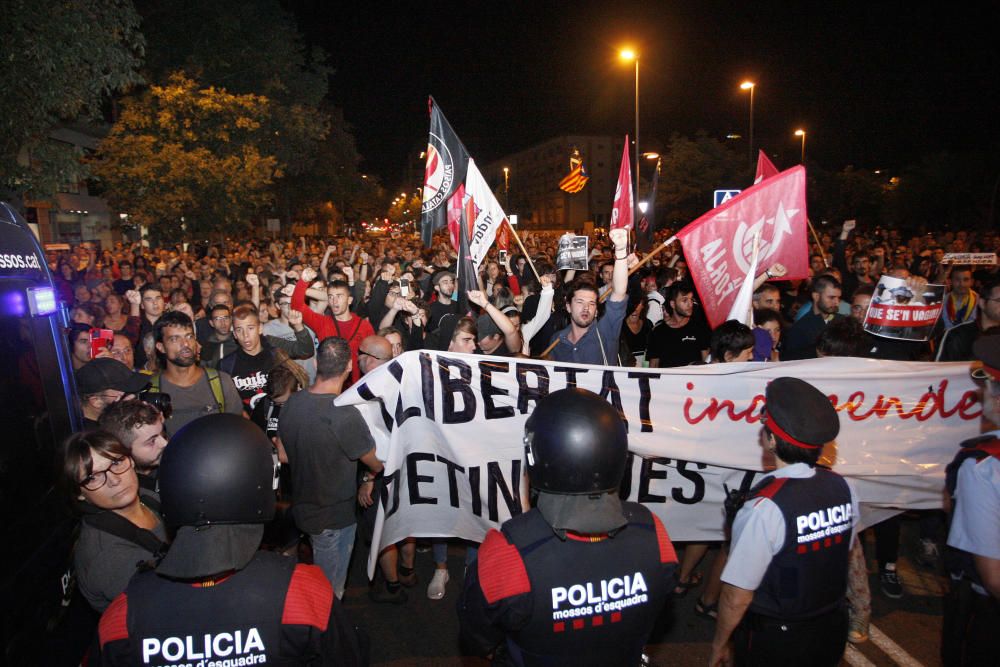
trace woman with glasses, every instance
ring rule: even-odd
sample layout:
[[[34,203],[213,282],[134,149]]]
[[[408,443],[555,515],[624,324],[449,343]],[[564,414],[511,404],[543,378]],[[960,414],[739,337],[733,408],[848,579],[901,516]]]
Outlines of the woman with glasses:
[[[111,434],[98,430],[74,434],[65,443],[61,480],[67,494],[82,517],[80,533],[74,551],[74,569],[81,593],[94,609],[101,612],[123,591],[139,564],[155,559],[163,548],[166,540],[166,531],[159,515],[140,500],[138,480],[133,462],[126,447]]]

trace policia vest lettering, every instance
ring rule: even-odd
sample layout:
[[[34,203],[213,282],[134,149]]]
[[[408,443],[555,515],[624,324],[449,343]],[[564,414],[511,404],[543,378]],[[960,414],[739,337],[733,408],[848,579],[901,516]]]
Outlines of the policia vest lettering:
[[[152,666],[183,664],[216,664],[237,667],[260,664],[274,665],[299,664],[301,657],[293,660],[287,647],[282,647],[282,617],[286,596],[295,566],[294,560],[271,553],[258,552],[247,567],[215,586],[199,587],[166,579],[149,570],[133,577],[126,591],[128,602],[127,626],[135,651],[138,664]]]
[[[531,585],[532,607],[531,619],[526,626],[508,635],[508,649],[516,664],[531,665],[567,664],[584,665],[638,665],[642,649],[667,598],[669,589],[660,559],[656,530],[649,509],[634,503],[621,503],[629,524],[611,538],[595,542],[570,539],[560,540],[536,508],[503,524],[501,530],[521,556]]]
[[[763,580],[754,595],[749,611],[762,615],[789,621],[809,619],[831,611],[841,605],[846,592],[849,548],[853,521],[850,489],[841,476],[817,466],[812,478],[776,478],[755,494],[748,502],[760,497],[770,498],[782,512],[786,527],[785,541],[781,550],[772,560]]]

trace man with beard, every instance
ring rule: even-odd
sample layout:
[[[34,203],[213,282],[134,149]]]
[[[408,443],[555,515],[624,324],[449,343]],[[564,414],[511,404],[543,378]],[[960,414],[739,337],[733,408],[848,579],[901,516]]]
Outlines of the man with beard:
[[[449,271],[440,271],[434,274],[432,281],[437,297],[435,301],[430,304],[430,320],[427,324],[427,332],[436,331],[441,319],[448,314],[459,315],[459,303],[452,299],[456,285],[454,274]]]
[[[610,295],[606,302],[604,316],[598,319],[597,312],[599,301],[598,288],[591,282],[578,280],[569,288],[565,307],[570,317],[570,324],[556,334],[552,341],[556,343],[549,356],[550,360],[589,364],[620,365],[617,356],[621,326],[626,314],[628,298],[627,292],[628,272],[628,232],[624,229],[615,229],[610,232],[615,257]]]
[[[232,379],[228,374],[212,369],[204,369],[198,364],[197,353],[198,348],[192,319],[185,314],[172,310],[159,318],[154,329],[156,350],[165,357],[165,365],[162,371],[152,376],[152,390],[166,393],[171,396],[173,414],[164,422],[167,433],[173,434],[190,421],[207,414],[220,413],[242,414],[242,402]]]
[[[816,358],[815,346],[820,333],[832,320],[838,317],[841,294],[841,286],[839,281],[831,275],[822,274],[813,281],[811,294],[812,306],[809,312],[797,320],[789,330],[785,340],[785,347],[781,357],[782,361],[799,359]]]
[[[654,328],[650,335],[647,351],[647,357],[651,367],[665,368],[683,366],[704,360],[707,355],[710,344],[711,332],[701,313],[695,314],[694,287],[689,281],[674,282],[668,287],[666,299],[666,316],[661,324]]]
[[[152,497],[158,505],[157,476],[161,458],[167,441],[164,431],[164,416],[158,408],[142,400],[127,400],[113,404],[102,415],[99,421],[101,429],[113,435],[128,449],[133,461],[139,484],[140,497],[144,499]]]

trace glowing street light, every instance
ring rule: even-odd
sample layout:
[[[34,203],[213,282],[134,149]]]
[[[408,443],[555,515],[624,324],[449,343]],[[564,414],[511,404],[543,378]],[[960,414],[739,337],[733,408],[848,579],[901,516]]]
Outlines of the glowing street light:
[[[743,90],[749,90],[749,146],[748,151],[750,164],[753,165],[753,155],[754,143],[753,139],[754,117],[753,111],[754,107],[754,93],[756,84],[753,82],[748,80],[741,83],[740,88]]]
[[[506,166],[503,167],[504,179],[505,207],[505,208],[509,209],[509,178],[510,168]]]
[[[639,144],[639,57],[637,52],[631,48],[625,47],[619,51],[619,56],[623,61],[628,62],[634,61],[635,65],[635,135],[634,139],[635,151],[635,189],[634,196],[638,197],[639,169],[640,161]]]
[[[795,136],[801,137],[801,154],[800,163],[804,164],[805,147],[806,137],[806,131],[803,129],[797,129],[794,133]]]

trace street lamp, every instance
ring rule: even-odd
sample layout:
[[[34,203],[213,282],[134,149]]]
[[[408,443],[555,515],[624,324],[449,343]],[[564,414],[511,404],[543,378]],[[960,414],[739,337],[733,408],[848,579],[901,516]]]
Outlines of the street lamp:
[[[803,129],[797,129],[794,133],[795,136],[801,137],[801,154],[800,163],[804,164],[805,147],[806,137],[806,131]]]
[[[504,178],[504,182],[505,190],[504,188],[505,198],[505,209],[509,209],[509,178],[510,168],[506,166],[503,168]]]
[[[638,198],[639,170],[640,159],[639,146],[639,58],[637,52],[630,48],[624,48],[618,53],[621,59],[627,62],[634,61],[635,65],[635,136],[634,140],[635,150],[635,189],[634,196]]]
[[[754,117],[753,111],[754,105],[754,99],[755,83],[751,81],[744,81],[740,86],[741,89],[750,91],[749,96],[749,146],[748,150],[749,156],[749,161],[752,168],[753,163],[753,153],[754,143],[753,139]]]

